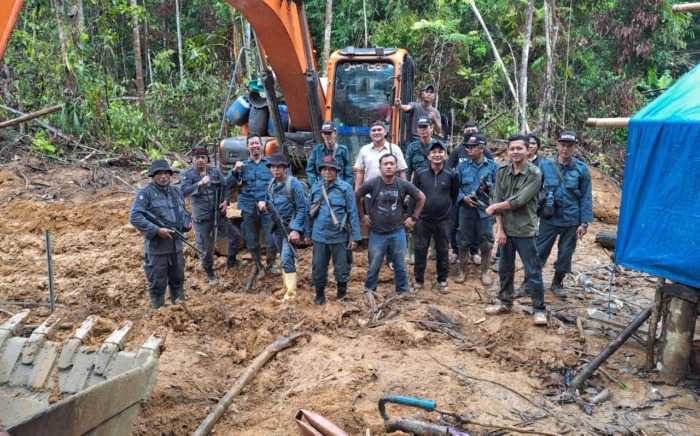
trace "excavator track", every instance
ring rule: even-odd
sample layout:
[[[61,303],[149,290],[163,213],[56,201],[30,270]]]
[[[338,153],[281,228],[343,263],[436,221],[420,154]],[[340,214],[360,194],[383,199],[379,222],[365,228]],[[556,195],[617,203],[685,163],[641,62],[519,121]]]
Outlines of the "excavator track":
[[[26,337],[18,336],[23,330],[23,322],[31,313],[26,310],[16,314],[0,325],[0,422],[12,436],[39,435],[69,436],[78,435],[128,435],[133,420],[139,413],[141,405],[149,396],[155,384],[158,360],[163,343],[162,338],[150,336],[136,352],[123,351],[124,342],[132,327],[132,322],[126,321],[97,348],[83,345],[98,320],[93,316],[88,317],[63,344],[48,339],[62,320],[53,314]]]

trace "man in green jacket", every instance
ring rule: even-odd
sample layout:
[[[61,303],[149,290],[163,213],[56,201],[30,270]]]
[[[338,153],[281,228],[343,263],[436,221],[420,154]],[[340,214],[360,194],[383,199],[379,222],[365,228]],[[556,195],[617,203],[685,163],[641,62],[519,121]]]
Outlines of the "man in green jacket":
[[[547,325],[543,295],[542,268],[536,249],[535,238],[537,231],[537,194],[542,184],[542,175],[539,169],[527,160],[527,138],[522,135],[512,135],[508,141],[508,154],[510,162],[497,171],[493,203],[486,209],[486,213],[496,217],[496,228],[495,237],[497,244],[503,248],[499,264],[500,289],[498,297],[500,303],[486,308],[486,313],[492,315],[510,313],[513,303],[515,260],[516,251],[520,256],[523,263],[526,277],[532,290],[532,302],[534,310],[534,324],[539,325]]]

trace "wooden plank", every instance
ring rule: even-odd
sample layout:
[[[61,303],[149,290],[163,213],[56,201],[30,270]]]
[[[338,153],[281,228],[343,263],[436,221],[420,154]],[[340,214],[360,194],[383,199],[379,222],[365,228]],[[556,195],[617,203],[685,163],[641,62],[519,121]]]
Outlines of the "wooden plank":
[[[606,128],[628,128],[630,118],[626,117],[622,117],[618,118],[588,118],[584,124],[589,127]]]
[[[692,3],[686,3],[676,4],[672,6],[672,8],[673,12],[677,13],[690,12],[696,12],[700,11],[700,2],[694,2]]]

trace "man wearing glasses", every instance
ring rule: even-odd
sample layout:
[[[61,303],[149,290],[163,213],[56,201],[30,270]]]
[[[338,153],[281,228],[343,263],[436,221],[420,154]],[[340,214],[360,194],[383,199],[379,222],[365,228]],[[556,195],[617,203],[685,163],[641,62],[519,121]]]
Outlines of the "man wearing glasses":
[[[315,145],[308,158],[306,170],[307,180],[310,188],[313,186],[321,179],[320,166],[326,156],[331,156],[341,169],[338,173],[338,178],[354,186],[354,178],[351,157],[349,150],[345,145],[340,144],[336,144],[337,135],[335,125],[331,120],[323,123],[321,130],[323,143]]]

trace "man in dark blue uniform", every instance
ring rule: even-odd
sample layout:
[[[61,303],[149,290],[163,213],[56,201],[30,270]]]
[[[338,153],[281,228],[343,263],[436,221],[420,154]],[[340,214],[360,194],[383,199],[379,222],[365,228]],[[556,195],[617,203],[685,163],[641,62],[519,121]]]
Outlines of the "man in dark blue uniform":
[[[326,156],[331,156],[340,167],[338,178],[354,186],[354,180],[352,155],[349,150],[345,145],[336,143],[337,135],[335,124],[331,120],[323,123],[321,131],[323,143],[315,145],[308,158],[306,169],[307,181],[310,187],[314,185],[321,179],[320,166]]]
[[[138,192],[130,210],[130,223],[145,235],[144,260],[144,269],[149,285],[148,289],[151,306],[156,309],[164,305],[166,287],[170,288],[171,303],[175,303],[179,299],[184,301],[184,267],[183,242],[174,236],[173,230],[184,233],[192,228],[191,220],[184,207],[184,200],[179,189],[170,185],[173,170],[165,160],[156,160],[151,165],[148,175],[152,178],[152,182]]]
[[[577,238],[581,238],[586,234],[588,225],[593,219],[591,174],[586,164],[574,157],[578,140],[575,133],[570,131],[563,131],[557,143],[557,159],[543,161],[540,165],[543,175],[543,190],[546,195],[552,195],[554,202],[554,212],[552,216],[547,217],[543,215],[540,220],[539,231],[536,242],[538,255],[544,267],[555,242],[558,237],[558,252],[555,264],[555,272],[551,287],[551,291],[556,295],[564,298],[564,291],[563,280],[566,274],[571,272],[571,260],[576,247]]]
[[[192,148],[193,167],[187,170],[182,176],[182,182],[181,189],[183,196],[191,198],[192,218],[197,244],[203,253],[199,255],[201,264],[206,273],[210,285],[216,284],[217,280],[213,267],[213,256],[216,243],[214,239],[216,232],[224,236],[227,232],[227,219],[221,214],[226,211],[231,194],[230,188],[227,184],[223,175],[218,168],[209,165],[209,157],[206,147],[198,145]],[[214,229],[216,220],[219,229]]]

